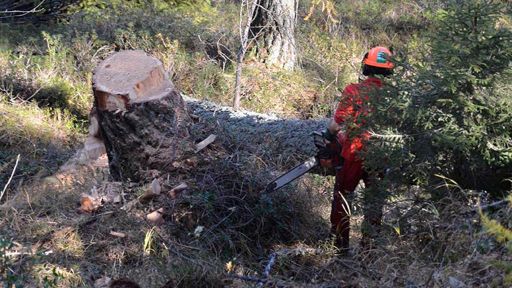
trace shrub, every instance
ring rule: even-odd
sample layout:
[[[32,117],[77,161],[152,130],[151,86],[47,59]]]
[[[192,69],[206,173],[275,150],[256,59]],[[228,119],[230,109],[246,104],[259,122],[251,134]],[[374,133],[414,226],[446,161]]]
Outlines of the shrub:
[[[510,224],[510,213],[505,212],[503,224],[494,219],[492,219],[481,211],[480,210],[480,214],[482,225],[486,232],[495,238],[497,242],[505,246],[509,254],[512,254],[512,230],[510,226],[506,226]],[[500,268],[505,272],[504,280],[503,284],[507,286],[512,285],[512,264],[507,261],[497,261],[494,265]],[[508,195],[507,199],[509,203],[509,207],[512,207],[512,194]]]
[[[418,184],[431,187],[440,181],[438,175],[443,175],[456,181],[462,188],[485,189],[497,196],[506,188],[506,180],[512,172],[512,93],[504,87],[510,87],[510,62],[512,58],[512,31],[497,24],[501,19],[507,17],[503,5],[490,1],[465,1],[462,5],[453,4],[436,14],[434,27],[429,37],[425,39],[423,58],[412,65],[407,63],[405,58],[397,61],[402,70],[397,69],[398,75],[382,95],[374,97],[374,111],[370,127],[385,134],[375,138],[367,156],[377,166],[386,161],[388,167],[395,168],[393,173],[401,179],[412,179]]]

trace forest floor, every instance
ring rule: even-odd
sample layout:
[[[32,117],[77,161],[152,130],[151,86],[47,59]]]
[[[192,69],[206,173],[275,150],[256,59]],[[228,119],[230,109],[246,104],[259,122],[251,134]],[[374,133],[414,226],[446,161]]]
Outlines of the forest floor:
[[[363,210],[362,184],[354,198],[351,225],[352,256],[338,256],[329,236],[329,217],[334,178],[308,174],[273,194],[261,194],[269,181],[290,167],[279,157],[266,157],[235,147],[224,134],[205,149],[180,164],[185,172],[158,179],[161,195],[148,197],[155,190],[151,179],[142,184],[110,182],[106,156],[86,161],[80,156],[93,97],[91,80],[94,67],[116,50],[140,49],[161,60],[178,90],[193,97],[225,105],[231,104],[234,88],[235,58],[239,43],[239,1],[191,1],[192,5],[168,4],[187,1],[111,1],[82,1],[67,14],[46,23],[0,24],[0,189],[7,187],[0,197],[0,278],[0,284],[6,287],[106,287],[112,279],[131,279],[143,287],[306,287],[503,287],[512,282],[512,254],[482,227],[482,217],[477,211],[482,191],[465,191],[446,178],[442,191],[447,191],[442,200],[434,201],[417,186],[398,186],[384,208],[384,228],[370,251],[361,251],[359,244]],[[315,119],[329,117],[344,86],[358,80],[361,57],[371,45],[388,45],[407,52],[408,61],[415,64],[427,50],[423,36],[428,30],[436,10],[444,7],[444,1],[334,1],[340,21],[331,22],[322,9],[311,10],[315,1],[299,1],[297,36],[300,57],[297,70],[283,71],[258,63],[250,53],[245,60],[242,81],[242,105],[245,109],[288,119]],[[512,206],[487,211],[505,227],[512,227]],[[188,187],[180,193],[174,188],[184,183]],[[304,18],[311,11],[315,12],[307,22]]]
[[[399,199],[390,199],[385,207],[383,231],[370,250],[362,251],[359,246],[362,202],[359,192],[354,199],[351,236],[353,252],[350,256],[338,256],[328,233],[332,178],[315,175],[306,176],[288,187],[270,195],[261,193],[270,176],[268,169],[275,163],[266,163],[255,155],[224,146],[222,141],[217,141],[183,162],[186,172],[159,180],[161,194],[148,197],[154,189],[151,182],[141,186],[130,183],[109,182],[107,155],[85,162],[78,151],[56,174],[19,185],[17,193],[1,206],[1,234],[11,236],[14,242],[1,255],[18,277],[17,282],[30,286],[67,287],[105,287],[109,280],[123,278],[132,280],[144,287],[298,287],[501,287],[503,282],[503,271],[491,264],[497,261],[511,261],[505,250],[495,247],[493,240],[478,228],[479,215],[472,210],[476,204],[461,207],[461,201],[448,201],[441,211],[429,203],[416,187],[396,187],[406,190]],[[172,189],[184,183],[188,186],[184,191]],[[100,203],[83,201],[100,199]],[[455,190],[452,197],[460,197]]]

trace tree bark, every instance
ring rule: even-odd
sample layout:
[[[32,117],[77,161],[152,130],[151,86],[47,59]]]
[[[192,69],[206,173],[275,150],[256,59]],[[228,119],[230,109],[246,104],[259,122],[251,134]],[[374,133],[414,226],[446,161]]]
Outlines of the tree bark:
[[[102,139],[105,145],[109,161],[110,172],[113,179],[119,181],[123,180],[138,181],[148,180],[164,172],[174,171],[173,163],[178,160],[193,149],[193,144],[190,140],[188,128],[190,120],[183,100],[180,94],[174,87],[163,68],[160,61],[147,55],[142,51],[123,51],[114,54],[98,65],[94,72],[93,81],[93,87],[98,125],[98,135],[93,135]]]
[[[295,28],[297,13],[297,0],[259,0],[251,26],[251,32],[256,41],[256,52],[259,58],[269,65],[291,70],[294,68],[297,56],[296,51],[295,32]]]
[[[247,151],[270,163],[274,164],[278,169],[286,169],[316,154],[317,150],[313,142],[312,132],[324,130],[329,120],[325,118],[304,120],[300,119],[284,119],[263,114],[245,111],[236,111],[229,107],[224,107],[210,102],[197,100],[189,97],[183,96],[190,114],[195,116],[198,120],[191,128],[196,139],[201,139],[212,133],[218,135],[218,141],[223,142],[224,146],[237,150]]]

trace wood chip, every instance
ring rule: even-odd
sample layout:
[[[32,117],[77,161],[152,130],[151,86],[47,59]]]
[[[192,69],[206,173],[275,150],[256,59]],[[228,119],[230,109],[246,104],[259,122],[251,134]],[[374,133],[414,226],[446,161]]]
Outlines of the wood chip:
[[[92,195],[83,195],[80,201],[80,206],[79,210],[82,212],[87,213],[91,213],[97,210],[101,207],[101,201],[96,198],[91,196]]]
[[[120,208],[121,210],[130,211],[139,201],[139,199],[134,199],[130,201]]]
[[[110,235],[121,238],[125,238],[126,236],[126,234],[121,232],[111,231],[110,230]]]
[[[169,196],[173,199],[176,199],[181,193],[187,189],[188,189],[188,185],[186,183],[182,183],[177,186],[173,188],[168,192]]]
[[[215,141],[217,136],[215,134],[211,134],[205,139],[196,145],[196,148],[195,153],[197,153],[202,150]]]
[[[155,225],[160,225],[164,223],[163,215],[164,211],[164,208],[161,208],[157,210],[146,215],[146,219],[150,222]]]
[[[95,185],[88,194],[82,194],[80,202],[80,206],[79,211],[87,213],[91,213],[97,210],[104,205],[108,203],[117,203],[121,202],[122,183],[118,182],[106,182],[98,188]]]
[[[148,202],[152,199],[161,194],[161,186],[158,179],[156,178],[155,178],[150,185],[146,190],[143,195],[139,198],[139,202],[140,202],[143,204]]]
[[[151,185],[151,189],[153,193],[153,194],[158,195],[161,193],[161,186],[158,179],[156,178],[152,181]]]
[[[94,288],[109,288],[112,281],[112,279],[110,277],[104,276],[98,279],[94,282]]]

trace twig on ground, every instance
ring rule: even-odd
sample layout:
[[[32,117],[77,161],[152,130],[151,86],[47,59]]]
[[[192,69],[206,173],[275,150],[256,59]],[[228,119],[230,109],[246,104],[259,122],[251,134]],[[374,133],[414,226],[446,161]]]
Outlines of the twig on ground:
[[[266,279],[254,277],[241,275],[233,274],[228,274],[227,276],[231,278],[234,278],[239,279],[244,281],[248,281],[255,282],[264,283],[267,281]]]
[[[13,169],[9,179],[4,188],[1,194],[0,195],[0,203],[2,199],[13,177],[17,168],[19,162],[20,156],[20,154],[18,154],[15,165]]]
[[[243,280],[250,281],[259,282],[258,287],[263,287],[269,280],[271,270],[278,256],[299,255],[313,254],[316,255],[322,252],[320,249],[306,248],[302,247],[298,247],[293,249],[286,248],[276,251],[271,254],[263,273],[263,277],[259,278],[244,276],[240,276],[236,275],[235,279],[236,278]]]
[[[279,253],[276,252],[272,253],[268,262],[266,266],[265,267],[263,274],[263,278],[264,280],[259,282],[258,287],[263,287],[263,285],[267,282],[269,277],[270,277],[270,272],[273,266],[278,255],[278,254]]]
[[[270,272],[271,269],[274,264],[277,257],[277,253],[272,253],[267,265],[266,266],[263,274],[266,279],[269,276]]]
[[[506,204],[510,202],[509,201],[508,199],[504,199],[504,200],[497,201],[489,204],[480,206],[469,211],[473,213],[485,210],[492,208],[501,206]]]
[[[42,9],[38,8],[46,1],[44,0],[43,0],[33,8],[30,10],[8,10],[0,11],[0,15],[5,14],[11,14],[13,15],[4,16],[0,16],[0,20],[1,18],[16,17],[21,17],[27,15],[31,13],[35,13],[40,12],[45,10],[41,8]]]

